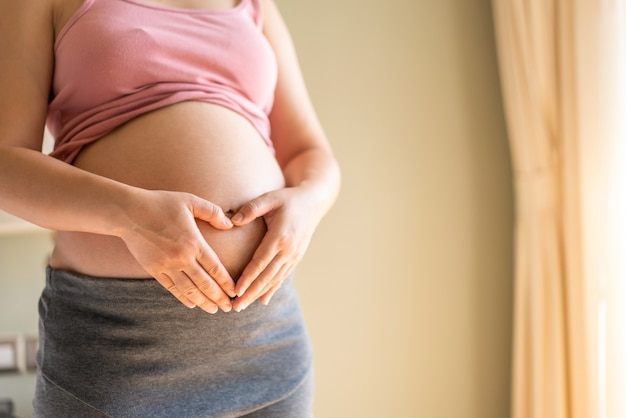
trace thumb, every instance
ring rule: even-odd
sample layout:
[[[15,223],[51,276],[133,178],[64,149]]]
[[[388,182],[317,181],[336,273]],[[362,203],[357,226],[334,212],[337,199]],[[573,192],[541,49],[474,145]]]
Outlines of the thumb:
[[[271,194],[265,194],[249,201],[240,207],[241,208],[231,217],[233,224],[240,226],[250,223],[256,219],[264,216],[275,208],[275,199],[271,198]]]
[[[196,196],[193,196],[190,202],[190,209],[194,217],[205,222],[218,229],[225,230],[232,228],[233,224],[229,218],[218,205]]]

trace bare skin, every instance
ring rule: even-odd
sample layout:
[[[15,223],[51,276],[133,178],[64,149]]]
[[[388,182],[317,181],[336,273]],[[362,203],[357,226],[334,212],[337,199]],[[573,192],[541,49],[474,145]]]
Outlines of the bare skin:
[[[5,33],[0,38],[0,53],[4,58],[0,64],[0,167],[0,208],[47,228],[59,231],[50,265],[95,276],[155,278],[183,303],[213,313],[219,309],[240,311],[257,299],[266,304],[303,255],[317,224],[335,200],[339,185],[339,170],[309,100],[287,30],[273,2],[264,0],[264,31],[277,56],[280,74],[271,119],[275,157],[252,127],[242,116],[212,104],[184,102],[141,116],[84,149],[72,166],[39,153],[53,68],[53,44],[56,35],[82,2],[74,0],[10,0],[0,3],[0,26]],[[158,0],[160,5],[183,8],[228,9],[237,3],[231,0]]]
[[[244,118],[225,108],[200,102],[184,102],[145,115],[120,128],[83,150],[74,163],[75,167],[128,184],[146,189],[175,190],[189,192],[216,204],[233,216],[236,210],[248,201],[264,193],[282,188],[285,184],[282,172],[272,153],[254,129]],[[91,275],[114,277],[147,277],[146,271],[130,252],[120,238],[80,232],[59,232],[50,262],[53,267],[80,272]],[[247,225],[222,231],[203,221],[197,221],[200,231],[233,279],[238,278],[254,252],[265,232],[265,224],[261,218]]]

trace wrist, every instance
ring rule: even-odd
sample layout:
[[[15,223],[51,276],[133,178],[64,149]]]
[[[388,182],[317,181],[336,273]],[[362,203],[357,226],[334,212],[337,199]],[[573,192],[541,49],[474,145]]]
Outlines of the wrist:
[[[137,229],[138,224],[134,219],[147,211],[146,205],[148,200],[147,191],[138,187],[128,186],[121,189],[116,195],[116,199],[111,199],[111,204],[108,212],[105,216],[105,227],[109,230],[108,234],[122,238],[129,232]]]

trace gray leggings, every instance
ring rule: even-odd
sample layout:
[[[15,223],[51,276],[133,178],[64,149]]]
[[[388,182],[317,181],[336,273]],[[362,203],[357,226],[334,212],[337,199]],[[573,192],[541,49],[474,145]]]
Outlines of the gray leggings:
[[[275,403],[243,416],[247,418],[312,418],[313,390],[313,379],[311,374],[297,390],[286,398]]]
[[[38,390],[47,386],[45,399],[40,399],[39,410],[54,411],[51,416],[50,412],[36,413],[33,418],[65,418],[70,417],[93,418],[110,418],[112,417],[85,403],[43,378],[44,382],[38,382]],[[232,415],[227,418],[312,418],[313,390],[314,382],[311,375],[292,393],[285,398],[244,415]],[[42,378],[40,374],[38,380]]]
[[[210,315],[198,309],[187,309],[154,280],[112,279],[96,278],[50,269],[40,301],[40,342],[37,385],[34,403],[34,417],[57,418],[75,417],[156,418],[310,418],[312,409],[313,377],[311,348],[304,325],[297,296],[290,279],[280,289],[267,307],[256,302],[241,313],[221,313]]]

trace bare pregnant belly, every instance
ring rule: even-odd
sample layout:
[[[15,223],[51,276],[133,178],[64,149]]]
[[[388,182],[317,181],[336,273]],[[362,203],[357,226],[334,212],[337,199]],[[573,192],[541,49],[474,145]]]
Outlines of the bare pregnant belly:
[[[224,211],[235,210],[247,201],[268,191],[284,187],[283,175],[271,151],[251,124],[240,115],[220,106],[196,102],[183,102],[142,116],[121,127],[84,149],[73,164],[79,168],[132,185],[149,189],[169,190],[190,192],[219,205]],[[56,244],[50,260],[52,267],[100,277],[122,277],[135,278],[148,276],[128,251],[123,241],[116,237],[94,234],[59,231],[56,235]],[[205,238],[234,278],[238,276],[250,259],[266,230],[263,220],[259,219],[249,225],[226,231],[219,231],[199,220],[198,225]]]

